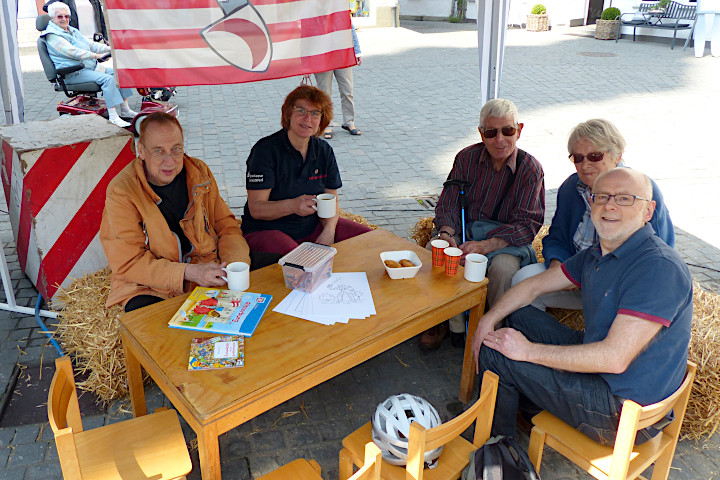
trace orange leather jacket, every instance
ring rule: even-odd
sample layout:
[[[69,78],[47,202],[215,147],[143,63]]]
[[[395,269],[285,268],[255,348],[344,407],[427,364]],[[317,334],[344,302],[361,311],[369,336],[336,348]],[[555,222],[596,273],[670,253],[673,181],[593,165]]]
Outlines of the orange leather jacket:
[[[142,159],[136,158],[117,175],[108,186],[99,236],[111,270],[111,289],[107,302],[108,307],[117,304],[125,305],[128,300],[138,295],[147,294],[167,298],[189,292],[195,285],[184,280],[184,274],[187,263],[226,262],[242,261],[250,264],[249,249],[235,218],[219,194],[217,184],[207,165],[197,159],[185,155],[184,160],[189,196],[189,206],[180,225],[194,248],[182,260],[179,239],[171,230],[156,205],[160,200],[147,182]]]

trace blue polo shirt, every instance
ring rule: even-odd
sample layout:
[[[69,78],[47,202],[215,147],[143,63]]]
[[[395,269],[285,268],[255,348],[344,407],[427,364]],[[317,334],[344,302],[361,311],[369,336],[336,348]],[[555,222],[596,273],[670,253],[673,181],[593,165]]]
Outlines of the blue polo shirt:
[[[633,400],[641,405],[648,405],[664,399],[676,390],[682,382],[686,368],[688,346],[690,338],[693,304],[691,274],[678,254],[656,235],[650,225],[646,224],[614,251],[603,257],[599,243],[579,252],[567,260],[562,267],[564,273],[573,283],[582,288],[582,297],[585,320],[585,333],[583,343],[594,343],[605,339],[617,314],[628,315],[659,323],[664,326],[622,374],[602,374],[614,395]]]
[[[310,138],[305,162],[300,152],[293,147],[284,128],[277,132],[258,141],[253,147],[247,160],[246,186],[247,190],[260,190],[271,189],[269,200],[274,201],[296,198],[301,195],[316,195],[324,193],[326,189],[340,189],[342,184],[338,168],[332,147],[324,140],[314,137]],[[306,238],[314,231],[319,222],[318,215],[301,216],[293,214],[273,220],[258,220],[253,218],[246,202],[242,219],[242,230],[245,234],[259,231],[280,230],[295,240]]]

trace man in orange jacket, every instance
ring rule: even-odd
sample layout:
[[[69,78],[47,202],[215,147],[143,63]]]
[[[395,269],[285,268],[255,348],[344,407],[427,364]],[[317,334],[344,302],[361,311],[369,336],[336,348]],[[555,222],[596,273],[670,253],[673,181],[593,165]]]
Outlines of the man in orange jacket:
[[[110,292],[107,305],[121,304],[129,311],[190,291],[195,285],[210,287],[225,285],[223,267],[238,260],[250,264],[249,249],[235,218],[220,195],[216,181],[205,163],[184,153],[182,128],[177,119],[169,114],[157,112],[150,115],[141,123],[137,157],[116,176],[108,186],[100,233],[100,239],[112,271]]]

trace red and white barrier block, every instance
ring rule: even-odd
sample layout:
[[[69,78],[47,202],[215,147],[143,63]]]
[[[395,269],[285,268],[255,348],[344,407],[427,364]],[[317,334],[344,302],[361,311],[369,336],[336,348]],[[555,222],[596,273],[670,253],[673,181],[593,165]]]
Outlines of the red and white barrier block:
[[[97,115],[80,115],[39,122],[0,127],[2,145],[0,173],[21,267],[43,296],[49,300],[56,294],[59,285],[67,286],[73,279],[105,267],[107,263],[98,235],[107,186],[114,176],[133,159],[133,136],[125,130],[111,124]]]

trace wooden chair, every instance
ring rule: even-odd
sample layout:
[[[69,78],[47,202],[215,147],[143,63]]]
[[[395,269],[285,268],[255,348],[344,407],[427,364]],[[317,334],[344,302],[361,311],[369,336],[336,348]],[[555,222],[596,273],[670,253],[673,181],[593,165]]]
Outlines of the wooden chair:
[[[48,412],[49,422],[54,434],[63,475],[66,480],[85,479],[133,479],[156,480],[176,478],[184,479],[191,470],[192,466],[177,414],[174,410],[163,409],[156,413],[86,431],[83,429],[71,361],[68,356],[56,359],[56,370],[48,394]]]
[[[468,462],[470,453],[484,444],[490,436],[498,385],[498,376],[492,372],[486,371],[483,376],[480,398],[466,411],[454,419],[428,430],[414,421],[410,426],[408,453],[408,463],[405,468],[382,462],[382,478],[388,480],[403,480],[407,479],[420,480],[457,479]],[[369,422],[342,440],[343,447],[340,453],[339,474],[341,480],[350,478],[354,465],[360,466],[363,445],[371,440],[371,423]],[[431,469],[424,469],[424,452],[437,448],[443,444],[444,447],[435,467]],[[475,427],[473,442],[468,441],[459,435],[474,423]]]
[[[529,456],[539,474],[544,444],[548,445],[598,479],[621,480],[639,478],[645,478],[639,475],[648,467],[654,463],[652,480],[667,480],[695,375],[696,365],[688,360],[686,375],[682,384],[671,396],[660,402],[643,407],[630,400],[625,401],[622,408],[616,441],[614,447],[602,446],[549,413],[544,411],[534,417],[529,447]],[[637,431],[654,424],[665,416],[670,410],[674,410],[675,419],[652,439],[638,446],[634,445]]]
[[[298,459],[261,477],[257,480],[322,480],[320,467],[315,460]],[[380,480],[380,474],[382,454],[379,448],[374,443],[370,442],[365,445],[365,461],[363,466],[352,476],[350,480]]]

